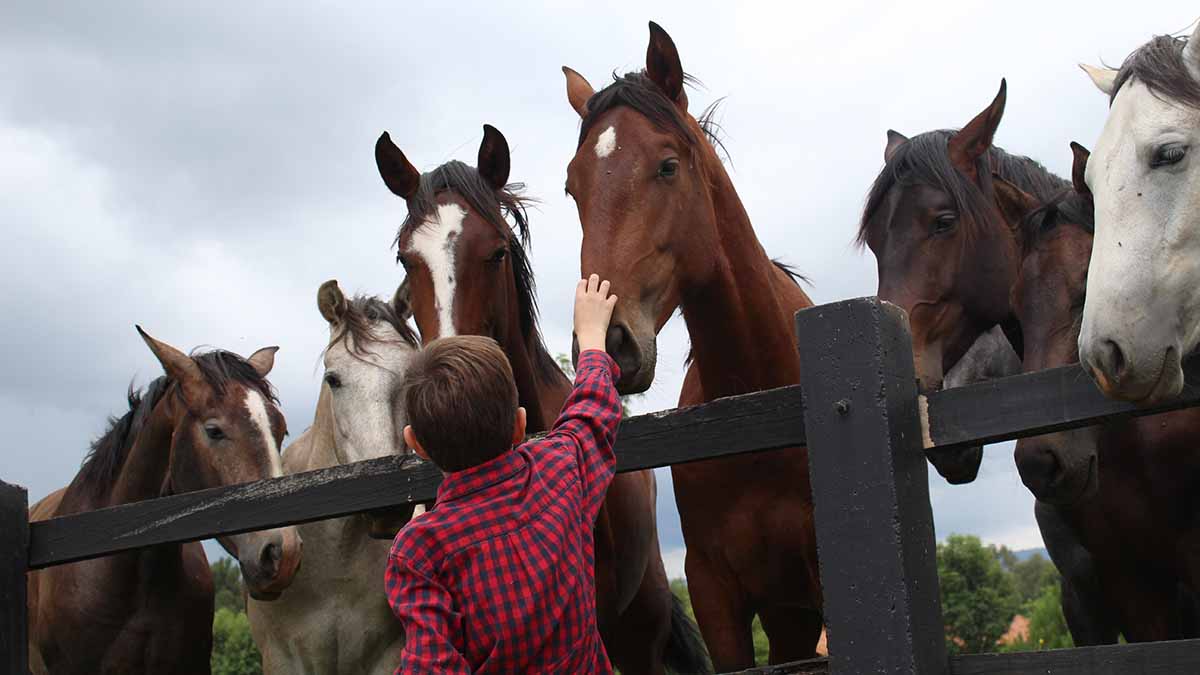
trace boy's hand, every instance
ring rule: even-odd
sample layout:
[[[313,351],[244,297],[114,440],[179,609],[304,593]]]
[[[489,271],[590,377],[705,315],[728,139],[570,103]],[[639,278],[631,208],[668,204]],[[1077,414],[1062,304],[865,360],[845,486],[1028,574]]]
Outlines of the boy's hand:
[[[598,275],[593,274],[587,279],[581,279],[577,284],[574,315],[574,327],[580,353],[590,349],[605,350],[607,332],[613,309],[618,299],[616,295],[609,296],[610,283],[606,280],[601,281]]]

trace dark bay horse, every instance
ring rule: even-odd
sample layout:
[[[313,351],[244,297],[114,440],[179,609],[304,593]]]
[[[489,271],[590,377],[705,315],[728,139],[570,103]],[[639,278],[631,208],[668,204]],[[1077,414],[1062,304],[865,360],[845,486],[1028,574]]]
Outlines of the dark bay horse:
[[[504,136],[486,124],[476,169],[453,160],[421,176],[385,133],[376,146],[377,165],[388,188],[407,201],[408,214],[397,235],[398,256],[405,270],[414,317],[424,342],[450,335],[488,335],[499,343],[511,362],[521,405],[527,409],[527,429],[531,433],[547,430],[556,418],[572,386],[545,347],[538,329],[534,279],[526,249],[529,237],[525,198],[520,195],[522,185],[509,183],[510,153]],[[618,474],[612,482],[595,528],[598,624],[607,650],[615,666],[625,673],[662,673],[664,665],[684,674],[708,669],[698,634],[669,588],[660,553],[655,516],[656,487],[652,470]]]
[[[1018,356],[1021,352],[1020,330],[1008,302],[1020,259],[1020,244],[1015,234],[1020,215],[1006,214],[997,207],[992,181],[993,172],[1029,193],[1046,200],[1069,185],[1029,158],[1011,155],[991,143],[1002,118],[1006,99],[1006,84],[1003,80],[994,101],[959,131],[935,130],[909,138],[889,129],[884,156],[886,163],[870,189],[857,237],[858,244],[868,246],[877,258],[879,297],[903,308],[909,316],[917,374],[923,392],[942,388],[943,374],[955,365],[982,333],[1000,324]],[[952,483],[971,482],[978,471],[981,453],[977,450],[929,457],[939,472]]]
[[[1069,599],[1088,604],[1093,632],[1084,639],[1115,644],[1118,632],[1131,642],[1198,637],[1196,593],[1200,588],[1200,534],[1195,497],[1200,491],[1200,410],[1189,409],[1020,440],[1014,455],[1023,481],[1041,502],[1054,504],[1067,526],[1087,552],[1090,587],[1073,599],[1064,592],[1064,608],[1070,617]],[[1045,203],[1012,186],[998,184],[997,197],[1013,211],[1029,211],[1024,223],[1024,256],[1011,299],[1024,336],[1024,370],[1031,371],[1079,363],[1078,344],[1094,230],[1092,195],[1082,179],[1087,159],[1086,150],[1075,144],[1074,188]]]
[[[620,297],[607,338],[607,349],[623,370],[618,386],[624,394],[645,391],[655,376],[657,333],[677,309],[681,309],[691,339],[693,356],[680,397],[681,406],[796,383],[800,372],[793,325],[793,313],[812,304],[791,274],[768,257],[702,123],[688,113],[684,71],[674,42],[657,24],[651,23],[645,70],[620,77],[597,93],[579,73],[565,67],[568,100],[582,119],[577,149],[568,167],[566,190],[575,199],[583,229],[581,271],[611,280],[613,293]],[[725,671],[754,666],[751,620],[757,613],[769,638],[771,664],[813,656],[822,627],[822,607],[806,448],[788,449],[674,466],[671,471],[687,550],[686,569],[693,606],[716,670]]]
[[[49,495],[31,508],[30,520],[39,520],[206,488],[282,476],[279,447],[287,428],[266,375],[272,369],[276,347],[262,348],[246,359],[222,350],[189,356],[137,329],[167,374],[151,382],[143,393],[129,392],[129,412],[115,420],[96,442],[72,484]],[[200,542],[153,547],[30,572],[28,579],[30,618],[30,651],[35,673],[96,674],[160,673],[209,674],[215,592],[207,560]],[[300,563],[301,541],[294,527],[220,537],[223,547],[239,561],[247,589],[255,598],[272,599],[288,587]]]

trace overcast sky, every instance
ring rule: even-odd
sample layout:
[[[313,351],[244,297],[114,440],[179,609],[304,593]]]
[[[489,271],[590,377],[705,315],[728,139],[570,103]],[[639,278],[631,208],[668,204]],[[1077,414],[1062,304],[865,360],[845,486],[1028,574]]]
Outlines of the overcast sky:
[[[876,292],[875,259],[851,244],[867,188],[881,166],[886,128],[912,133],[964,124],[993,98],[1001,77],[1008,77],[1010,98],[996,143],[1069,176],[1071,140],[1091,146],[1103,123],[1107,103],[1074,65],[1080,61],[1116,63],[1153,34],[1180,30],[1196,16],[1194,4],[1178,1],[1085,11],[1076,3],[960,2],[712,3],[627,3],[458,3],[414,8],[415,3],[246,6],[170,3],[7,3],[0,13],[0,220],[5,284],[0,303],[8,337],[0,358],[0,422],[9,434],[0,453],[0,479],[26,485],[32,501],[69,482],[108,414],[121,414],[129,380],[144,384],[161,370],[132,328],[135,323],[184,350],[211,344],[245,354],[270,343],[282,346],[273,375],[294,437],[312,421],[327,326],[314,305],[318,284],[336,277],[346,290],[390,295],[402,277],[390,245],[405,206],[384,188],[374,167],[373,142],[386,129],[417,167],[426,171],[453,157],[473,163],[485,121],[502,130],[513,149],[512,176],[543,202],[530,217],[544,331],[552,351],[567,351],[580,230],[576,210],[562,189],[579,122],[566,101],[560,65],[571,65],[599,88],[613,72],[642,68],[650,18],[673,35],[685,69],[706,85],[688,94],[695,112],[720,96],[730,174],[766,248],[812,278],[811,296],[819,303]],[[1040,545],[1029,496],[1016,477],[1009,445],[990,448],[977,483],[962,488],[931,480],[938,536],[965,531],[1018,548]],[[687,333],[678,318],[661,335],[658,379],[638,411],[674,407],[680,385]],[[667,473],[659,472],[663,551],[678,574],[682,545]]]

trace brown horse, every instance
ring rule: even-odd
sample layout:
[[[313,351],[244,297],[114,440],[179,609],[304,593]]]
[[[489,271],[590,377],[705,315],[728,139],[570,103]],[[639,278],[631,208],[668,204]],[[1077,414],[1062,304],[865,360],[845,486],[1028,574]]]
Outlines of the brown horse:
[[[556,418],[572,386],[546,349],[538,329],[534,279],[527,254],[528,224],[520,185],[509,184],[510,152],[504,136],[486,124],[476,169],[453,160],[422,176],[415,170],[385,132],[375,148],[379,170],[389,188],[407,201],[408,215],[397,235],[398,256],[406,271],[412,309],[424,343],[448,335],[488,335],[502,346],[512,365],[521,404],[527,409],[529,433],[547,430]],[[708,669],[698,634],[669,587],[660,554],[655,517],[656,487],[652,470],[617,474],[608,492],[595,529],[598,622],[604,643],[615,665],[624,673],[662,673],[664,666],[685,674]]]
[[[1019,217],[1004,213],[995,205],[992,172],[1039,198],[1049,198],[1069,185],[1029,158],[1013,156],[991,144],[1002,117],[1007,94],[1004,80],[993,102],[959,131],[931,131],[909,138],[889,129],[883,168],[869,191],[856,242],[868,246],[877,258],[879,298],[899,305],[908,313],[918,378],[924,392],[942,388],[943,374],[955,365],[982,333],[1000,324],[1017,354],[1021,353],[1020,331],[1009,304],[1009,294],[1020,259],[1020,243],[1014,235]],[[937,470],[952,483],[970,482],[976,475],[982,455],[977,449],[962,453],[929,455]]]
[[[287,429],[266,376],[273,366],[275,347],[260,349],[247,359],[222,350],[189,356],[137,329],[167,374],[153,381],[142,394],[129,392],[129,412],[112,422],[104,435],[93,446],[79,473],[68,487],[58,490],[31,507],[30,520],[40,520],[184,492],[281,476],[279,446]],[[209,673],[214,599],[213,580],[200,542],[157,546],[31,572],[28,577],[31,659],[38,673]],[[293,527],[220,537],[222,546],[239,561],[248,592],[259,599],[277,597],[289,584],[300,563],[301,541]]]
[[[800,365],[794,343],[793,314],[812,303],[785,267],[774,264],[762,247],[703,122],[688,114],[684,72],[673,40],[657,24],[651,23],[645,70],[620,77],[597,93],[577,72],[565,67],[568,100],[582,119],[576,152],[568,167],[566,191],[575,198],[583,229],[581,272],[612,280],[612,292],[620,297],[607,338],[607,349],[623,370],[619,387],[623,393],[643,392],[654,380],[657,334],[677,308],[681,309],[691,338],[693,359],[682,388],[681,406],[799,382]],[[716,670],[725,671],[754,666],[751,620],[757,613],[769,638],[771,664],[813,656],[822,627],[821,598],[806,448],[792,448],[766,453],[672,466],[675,493],[687,550],[686,569],[693,606]]]
[[[1020,440],[1014,455],[1023,481],[1040,501],[1054,504],[1074,536],[1088,552],[1096,597],[1089,600],[1103,630],[1094,637],[1099,642],[1116,642],[1118,631],[1130,642],[1198,637],[1196,594],[1200,587],[1200,527],[1197,523],[1194,496],[1200,489],[1200,459],[1196,439],[1200,437],[1200,410],[1190,409]],[[1074,188],[1046,203],[998,180],[997,198],[1013,212],[1024,210],[1024,254],[1018,278],[1012,290],[1012,303],[1024,335],[1024,370],[1031,371],[1079,363],[1078,344],[1093,237],[1093,201],[1083,177],[1088,153],[1075,144]]]

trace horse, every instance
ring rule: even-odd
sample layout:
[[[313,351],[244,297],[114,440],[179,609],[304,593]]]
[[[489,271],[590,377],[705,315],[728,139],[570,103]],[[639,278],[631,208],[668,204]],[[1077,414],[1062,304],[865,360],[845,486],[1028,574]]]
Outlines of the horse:
[[[527,251],[529,233],[523,185],[508,183],[511,163],[508,142],[496,128],[485,124],[476,168],[453,160],[421,176],[384,132],[376,147],[377,165],[387,187],[407,202],[408,214],[396,237],[398,260],[405,269],[415,319],[424,343],[451,335],[486,335],[496,340],[511,362],[520,404],[526,408],[529,434],[549,430],[573,387],[545,346],[539,331],[534,279]],[[656,486],[653,471],[620,473],[613,479],[596,525],[596,588],[598,624],[603,642],[615,666],[625,673],[662,673],[665,666],[683,674],[707,671],[703,647],[679,600],[671,593],[660,554],[655,513]]]
[[[1119,632],[1130,642],[1198,637],[1196,591],[1200,589],[1200,527],[1196,526],[1193,496],[1200,487],[1200,456],[1195,443],[1200,434],[1200,410],[1186,410],[1108,423],[1100,426],[1022,439],[1017,444],[1015,459],[1023,482],[1039,500],[1039,523],[1050,504],[1069,533],[1086,550],[1086,557],[1073,556],[1064,573],[1064,610],[1077,644],[1116,643]],[[1074,188],[1045,203],[997,179],[997,198],[1028,214],[1022,223],[1024,254],[1011,299],[1024,336],[1024,368],[1027,372],[1078,363],[1078,341],[1093,249],[1093,198],[1083,178],[1088,152],[1075,143]],[[1079,614],[1086,614],[1086,626],[1077,626]],[[1059,565],[1061,556],[1051,547],[1051,555]]]
[[[1200,344],[1200,166],[1189,154],[1200,139],[1200,28],[1189,37],[1156,36],[1129,56],[1118,71],[1083,66],[1097,87],[1110,98],[1110,113],[1094,149],[1097,160],[1088,164],[1086,180],[1095,198],[1096,232],[1078,348],[1082,364],[1107,396],[1147,406],[1178,395],[1184,382],[1181,360]]]
[[[29,520],[37,521],[174,494],[282,476],[278,449],[287,427],[267,376],[273,365],[276,347],[262,348],[246,358],[221,350],[188,355],[137,328],[166,373],[139,392],[129,389],[127,414],[110,419],[107,431],[95,442],[73,481],[32,506]],[[34,673],[156,673],[209,674],[215,590],[207,560],[200,542],[161,545],[29,572],[28,579],[31,666]],[[275,599],[289,586],[301,562],[301,539],[293,526],[218,538],[221,545],[238,560],[249,595],[265,600]]]
[[[797,383],[800,372],[793,321],[795,312],[813,305],[792,271],[768,258],[714,146],[710,110],[698,119],[689,114],[684,72],[674,40],[652,21],[644,71],[622,75],[598,92],[577,71],[564,67],[568,102],[582,119],[576,150],[567,168],[566,191],[575,201],[582,226],[581,271],[611,280],[617,302],[605,347],[622,369],[618,389],[625,394],[646,391],[655,377],[657,334],[677,309],[681,309],[692,343],[692,355],[680,397],[680,406]],[[806,448],[797,447],[671,467],[686,549],[685,569],[695,614],[716,670],[723,672],[754,666],[751,620],[757,614],[769,639],[771,664],[812,657],[822,628],[822,604]]]
[[[298,527],[306,544],[305,563],[281,599],[268,603],[251,600],[246,604],[251,631],[263,655],[263,669],[267,675],[300,673],[389,675],[398,663],[404,639],[401,623],[395,620],[386,599],[383,581],[390,541],[379,540],[399,528],[363,514],[302,524]],[[323,355],[324,371],[313,424],[283,451],[283,471],[294,474],[390,455],[408,454],[402,440],[403,420],[395,403],[407,365],[418,347],[417,338],[407,322],[408,310],[399,291],[390,304],[370,295],[347,298],[333,279],[319,286],[317,307],[328,324],[330,337]],[[405,523],[414,507],[408,506],[399,517]]]
[[[1020,259],[1020,245],[1014,234],[1020,214],[1006,214],[997,207],[992,182],[992,171],[1031,194],[1048,199],[1069,185],[1030,158],[1012,155],[991,144],[1004,112],[1007,85],[1003,79],[995,99],[959,131],[936,130],[909,137],[889,129],[882,169],[869,190],[855,243],[870,248],[877,260],[879,298],[899,305],[907,313],[912,335],[915,367],[922,392],[941,390],[944,373],[955,365],[981,334],[999,324],[1018,355],[1022,352],[1020,330],[1009,305],[1009,294]],[[940,474],[954,485],[973,481],[983,455],[978,447],[951,453],[930,453],[928,457]]]

